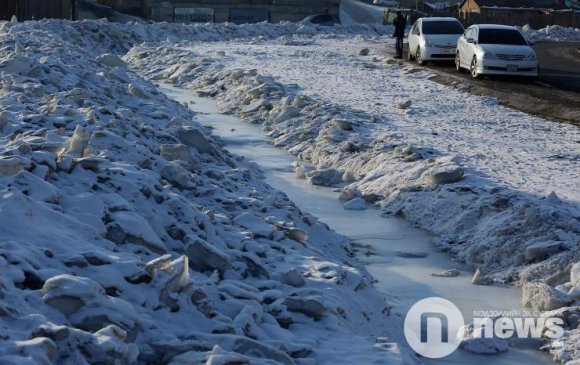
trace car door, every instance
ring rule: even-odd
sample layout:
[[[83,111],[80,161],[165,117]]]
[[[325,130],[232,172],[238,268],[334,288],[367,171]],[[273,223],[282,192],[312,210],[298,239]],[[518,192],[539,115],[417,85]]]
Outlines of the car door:
[[[465,65],[466,49],[469,45],[467,42],[467,40],[472,31],[473,27],[469,27],[460,38],[458,42],[457,52],[459,53],[461,63],[461,67]]]
[[[409,34],[408,39],[409,47],[409,51],[411,55],[415,55],[419,42],[419,30],[420,20],[417,20],[413,25]]]
[[[475,33],[475,27],[471,27],[465,32],[465,36],[463,40],[462,38],[462,47],[460,55],[461,61],[462,66],[468,67],[470,63],[470,61],[473,56],[473,52],[472,48],[473,44],[468,42],[469,39],[472,38]]]

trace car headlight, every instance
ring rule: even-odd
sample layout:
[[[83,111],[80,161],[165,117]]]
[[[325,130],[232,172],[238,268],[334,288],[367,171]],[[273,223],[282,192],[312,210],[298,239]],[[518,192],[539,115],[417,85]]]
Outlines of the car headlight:
[[[483,52],[482,57],[484,59],[497,59],[497,58],[493,53],[487,52]]]
[[[433,47],[434,45],[434,44],[431,40],[427,39],[425,39],[425,45],[429,47]]]
[[[531,52],[526,58],[525,60],[528,61],[536,61],[536,56],[535,52]]]

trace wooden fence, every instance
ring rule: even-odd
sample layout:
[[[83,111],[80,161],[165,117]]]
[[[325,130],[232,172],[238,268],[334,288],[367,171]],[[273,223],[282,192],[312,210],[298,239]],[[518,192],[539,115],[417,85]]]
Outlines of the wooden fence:
[[[557,11],[546,13],[536,13],[511,11],[509,14],[489,14],[463,13],[460,21],[466,26],[474,24],[492,24],[515,25],[522,26],[528,24],[535,29],[543,28],[549,25],[558,25],[568,27],[580,28],[580,11]]]
[[[72,0],[0,0],[0,20],[10,20],[14,14],[16,15],[19,21],[49,18],[57,18],[72,19],[73,15]]]

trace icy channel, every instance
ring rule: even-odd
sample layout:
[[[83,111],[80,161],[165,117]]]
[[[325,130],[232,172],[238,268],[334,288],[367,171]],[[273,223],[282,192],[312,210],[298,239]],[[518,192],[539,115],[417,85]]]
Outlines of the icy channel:
[[[286,194],[300,209],[315,216],[339,233],[362,245],[372,247],[373,255],[360,255],[360,259],[377,281],[376,288],[387,294],[394,314],[404,317],[409,307],[419,300],[434,296],[446,298],[459,307],[466,321],[470,320],[475,310],[521,310],[521,292],[519,288],[507,286],[477,286],[471,284],[472,271],[451,259],[448,255],[435,250],[431,235],[414,227],[403,219],[381,216],[380,211],[372,208],[362,211],[345,210],[338,198],[338,194],[329,188],[313,186],[295,176],[292,164],[297,158],[284,151],[273,147],[259,126],[246,123],[233,115],[223,115],[213,99],[197,97],[189,90],[161,84],[159,89],[175,101],[188,103],[191,110],[195,111],[200,124],[210,127],[225,143],[225,148],[232,152],[258,164],[262,170],[267,183]],[[434,360],[422,359],[425,364],[470,364],[519,365],[554,364],[549,356],[532,348],[532,343],[522,341],[511,343],[512,347],[508,352],[497,355],[475,355],[459,350],[446,358]],[[461,269],[461,275],[456,277],[435,277],[430,274],[450,269]],[[423,258],[405,258],[400,252],[426,254]]]

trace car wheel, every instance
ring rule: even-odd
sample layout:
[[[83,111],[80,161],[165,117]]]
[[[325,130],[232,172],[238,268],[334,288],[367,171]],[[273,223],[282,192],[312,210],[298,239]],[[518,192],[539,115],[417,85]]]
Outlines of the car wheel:
[[[471,63],[470,70],[472,78],[477,78],[480,76],[477,71],[477,59],[478,58],[474,57]]]
[[[456,69],[458,72],[462,72],[463,70],[461,66],[461,64],[459,52],[456,53],[455,62]]]
[[[420,47],[418,47],[416,53],[415,57],[417,64],[422,65],[426,64],[425,63],[423,59],[422,59]]]

